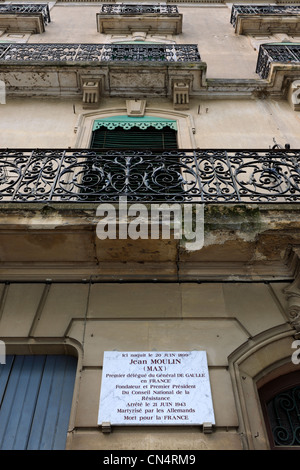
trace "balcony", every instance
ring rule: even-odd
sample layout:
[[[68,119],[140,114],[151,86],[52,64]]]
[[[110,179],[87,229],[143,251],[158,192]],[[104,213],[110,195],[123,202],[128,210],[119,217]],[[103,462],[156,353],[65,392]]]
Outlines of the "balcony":
[[[62,64],[86,63],[99,62],[159,62],[171,63],[176,62],[200,62],[200,55],[196,45],[154,44],[55,44],[49,44],[42,43],[38,44],[0,44],[0,64],[19,62],[47,63],[58,62]]]
[[[48,149],[2,149],[0,153],[0,251],[1,257],[0,278],[4,280],[50,280],[88,280],[113,282],[126,280],[179,281],[223,280],[258,281],[291,279],[299,256],[300,234],[299,206],[300,198],[300,150],[180,150],[164,153],[149,151],[107,151]],[[185,201],[194,211],[193,202],[205,203],[205,246],[191,249],[184,239],[175,238],[172,226],[170,236],[152,237],[150,232],[146,238],[127,236],[100,238],[97,229],[100,218],[107,216],[97,211],[101,202],[107,203],[101,209],[115,211],[116,227],[120,229],[121,220],[119,201],[120,196],[126,196],[129,210],[133,202],[144,203],[143,221],[150,230],[152,202],[170,202],[170,208],[181,209],[183,223],[186,211]],[[137,222],[138,214],[128,213],[128,223]],[[196,224],[201,236],[202,225]],[[297,250],[297,257],[292,248]]]
[[[10,33],[29,33],[36,34],[45,32],[45,27],[51,21],[50,16],[49,8],[48,4],[37,4],[26,3],[22,4],[4,4],[0,5],[0,29]]]
[[[296,80],[300,78],[300,43],[273,43],[271,44],[264,44],[260,46],[256,70],[261,78],[270,80],[270,77],[275,65],[278,70],[281,69],[285,71],[291,77]]]
[[[177,6],[173,5],[147,4],[103,4],[100,11],[96,16],[97,29],[100,33],[109,34],[127,34],[133,32],[159,33],[168,34],[180,34],[182,31],[182,16],[178,11]]]
[[[134,98],[141,98],[153,96],[173,97],[175,84],[179,81],[187,86],[190,94],[204,87],[206,64],[202,61],[196,45],[152,44],[28,44],[0,44],[0,80],[5,81],[7,96],[63,96],[75,98],[85,95],[84,90],[93,83],[94,96],[118,96]]]
[[[88,149],[69,150],[53,149],[31,150],[27,149],[7,150],[2,149],[0,153],[0,203],[84,203],[117,202],[121,196],[127,197],[128,201],[143,201],[148,203],[162,201],[183,203],[198,202],[217,204],[237,203],[250,204],[289,203],[300,202],[300,150],[294,150],[192,150],[177,150],[165,152],[124,150],[101,151]]]
[[[276,33],[299,34],[300,30],[300,5],[237,5],[232,6],[230,23],[234,26],[236,34],[272,34]]]

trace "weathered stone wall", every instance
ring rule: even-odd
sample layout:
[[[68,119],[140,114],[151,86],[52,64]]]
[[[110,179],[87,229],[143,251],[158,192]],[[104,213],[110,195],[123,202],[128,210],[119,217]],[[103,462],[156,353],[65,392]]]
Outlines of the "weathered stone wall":
[[[292,247],[299,245],[299,207],[295,205],[264,207],[206,206],[206,244],[200,252],[188,253],[179,244],[158,240],[133,243],[121,239],[100,243],[95,234],[95,209],[66,205],[62,208],[16,204],[10,213],[3,202],[0,215],[0,338],[5,341],[8,353],[70,353],[78,356],[78,366],[67,445],[68,449],[215,449],[269,448],[257,395],[257,385],[278,367],[291,368],[291,346],[295,331],[291,327],[284,290],[293,280],[299,265]],[[299,112],[293,110],[284,96],[278,99],[263,92],[255,70],[260,39],[235,34],[230,23],[230,4],[188,6],[179,4],[179,10],[183,15],[183,32],[179,36],[147,34],[146,41],[198,44],[202,60],[207,63],[207,88],[197,95],[190,94],[190,110],[175,111],[169,96],[146,98],[145,114],[176,119],[178,126],[178,144],[180,148],[267,149],[276,144],[290,144],[292,149],[299,148]],[[216,422],[214,433],[207,435],[196,427],[120,427],[104,435],[97,426],[97,419],[104,350],[147,351],[153,350],[206,350],[207,354]],[[7,96],[6,104],[0,105],[1,148],[89,148],[93,120],[126,113],[126,98],[101,96],[98,109],[86,110],[80,98],[56,96],[28,98]],[[51,8],[51,21],[44,34],[11,36],[14,40],[33,43],[101,43],[133,40],[129,35],[104,35],[97,32],[96,21],[99,5],[58,4]],[[277,36],[276,41],[286,39],[286,35]],[[8,34],[1,39],[10,41]]]
[[[288,143],[294,148],[299,148],[299,113],[292,110],[286,101],[260,100],[213,100],[199,101],[194,98],[191,103],[189,112],[174,113],[171,102],[166,99],[147,101],[146,114],[166,116],[179,121],[178,138],[180,148],[224,148],[231,149],[255,148],[259,149],[270,148],[274,145],[274,140],[281,145]],[[74,148],[77,143],[80,132],[84,132],[84,138],[80,143],[82,148],[88,148],[91,137],[91,129],[78,124],[80,117],[88,113],[82,107],[82,102],[36,99],[8,100],[7,105],[1,105],[0,110],[3,117],[0,121],[0,125],[2,148]],[[113,98],[101,99],[101,109],[93,111],[93,120],[117,114],[126,114],[125,99]],[[195,129],[195,135],[191,131],[192,124],[189,119],[189,115],[193,117]]]
[[[78,369],[68,437],[68,449],[242,449],[242,444],[238,430],[239,421],[228,361],[230,355],[267,331],[287,327],[283,290],[287,283],[185,283],[181,284],[173,283],[116,283],[92,284],[86,283],[13,283],[1,286],[1,308],[0,331],[9,351],[53,352],[67,347],[78,355]],[[205,435],[196,427],[115,428],[110,435],[103,434],[97,425],[103,355],[104,350],[137,351],[171,351],[175,349],[179,351],[192,350],[207,350],[207,355],[216,423],[213,434]],[[258,370],[262,369],[267,360],[262,358]]]
[[[207,63],[207,88],[202,94],[195,96],[191,93],[189,110],[180,114],[174,111],[171,98],[146,98],[146,115],[163,115],[177,119],[179,124],[178,139],[179,147],[226,148],[270,148],[276,143],[283,145],[288,142],[293,149],[299,147],[299,112],[294,111],[285,98],[276,100],[261,93],[255,94],[255,83],[259,78],[255,71],[258,51],[251,37],[243,35],[236,35],[230,21],[231,4],[211,6],[207,5],[189,6],[179,5],[179,10],[183,17],[183,33],[179,35],[160,35],[155,41],[174,41],[179,44],[197,44],[203,61]],[[21,99],[7,97],[5,105],[0,106],[1,147],[70,147],[79,146],[88,148],[91,136],[91,129],[83,129],[78,123],[87,112],[83,107],[82,100],[77,98],[37,97],[29,99],[25,96]],[[102,43],[114,41],[127,41],[130,37],[99,34],[96,28],[96,14],[99,10],[100,5],[87,5],[57,3],[51,9],[51,22],[47,27],[45,33],[32,35],[27,42],[34,43],[90,43]],[[106,117],[117,113],[126,114],[126,99],[101,96],[98,109],[94,110],[93,118]],[[84,139],[78,141],[78,135],[82,132],[86,133]],[[184,121],[188,121],[187,128],[179,123]],[[27,81],[24,72],[21,79]],[[21,81],[18,76],[15,86]],[[225,84],[221,81],[230,79]],[[233,89],[229,94],[228,87]],[[221,80],[218,86],[216,80]]]

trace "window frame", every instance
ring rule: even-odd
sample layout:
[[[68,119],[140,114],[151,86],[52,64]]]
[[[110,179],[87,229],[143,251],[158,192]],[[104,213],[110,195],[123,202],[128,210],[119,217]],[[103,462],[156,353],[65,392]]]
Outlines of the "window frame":
[[[298,385],[300,386],[300,371],[294,371],[287,374],[278,377],[268,382],[262,386],[258,389],[258,393],[260,400],[261,407],[265,425],[271,451],[272,450],[300,450],[300,445],[291,446],[285,445],[280,446],[275,444],[271,427],[271,425],[267,409],[268,402],[274,398],[279,394],[289,390],[294,387]],[[300,426],[300,420],[299,423]]]

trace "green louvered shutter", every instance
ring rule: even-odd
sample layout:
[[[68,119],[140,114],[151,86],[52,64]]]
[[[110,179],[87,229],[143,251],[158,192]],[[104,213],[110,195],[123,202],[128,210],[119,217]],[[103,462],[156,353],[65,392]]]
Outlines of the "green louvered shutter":
[[[145,149],[160,150],[177,149],[177,131],[166,126],[162,129],[157,129],[151,126],[146,129],[141,129],[138,127],[133,127],[130,129],[125,129],[121,127],[117,127],[112,130],[103,126],[93,132],[91,146],[92,149],[124,149],[141,150]]]

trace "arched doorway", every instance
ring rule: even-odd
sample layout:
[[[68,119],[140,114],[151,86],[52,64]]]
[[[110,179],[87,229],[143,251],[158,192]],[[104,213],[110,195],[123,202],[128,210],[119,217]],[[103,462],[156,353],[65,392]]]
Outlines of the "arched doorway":
[[[300,370],[285,374],[280,376],[268,382],[259,389],[259,395],[268,436],[270,444],[270,448],[274,450],[279,449],[291,449],[300,450]]]

